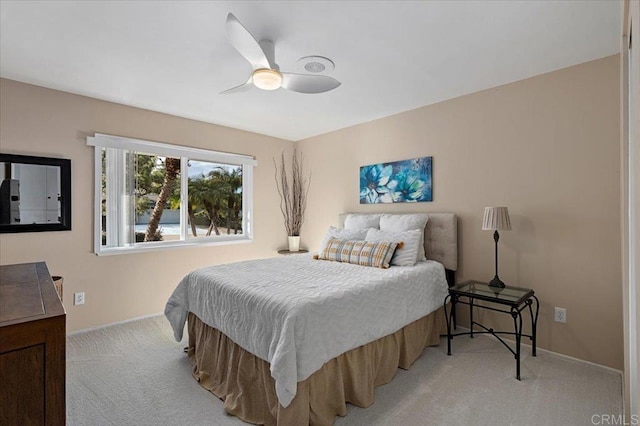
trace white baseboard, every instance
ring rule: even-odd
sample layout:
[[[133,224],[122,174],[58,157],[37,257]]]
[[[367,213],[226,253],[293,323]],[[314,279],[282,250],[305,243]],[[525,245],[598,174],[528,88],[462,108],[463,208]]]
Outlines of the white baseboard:
[[[116,322],[89,328],[78,330],[67,334],[67,336],[71,336],[92,331],[98,330],[109,327],[128,323],[149,318],[155,317],[163,315],[161,311],[160,313],[156,313],[138,317]]]
[[[544,352],[552,355],[570,360],[577,362],[586,364],[616,373],[622,376],[623,372],[620,370],[604,365],[589,361],[574,357],[564,354],[541,348],[536,348],[537,352]],[[530,348],[531,345],[522,343],[522,345]]]
[[[612,372],[616,373],[622,376],[623,372],[620,370],[607,366],[593,362],[574,357],[564,354],[556,352],[543,348],[537,347],[536,350],[538,352],[543,352],[555,356],[570,360],[576,362],[582,363],[603,369]],[[479,336],[491,338],[499,342],[499,340],[494,336],[488,333],[479,333],[483,330],[478,330],[479,332],[476,336],[474,333],[474,337]],[[521,346],[531,348],[531,345],[526,343],[521,342]],[[469,328],[464,327],[458,325],[457,328],[469,331]],[[509,339],[505,339],[506,341],[514,344],[515,346],[515,341]]]

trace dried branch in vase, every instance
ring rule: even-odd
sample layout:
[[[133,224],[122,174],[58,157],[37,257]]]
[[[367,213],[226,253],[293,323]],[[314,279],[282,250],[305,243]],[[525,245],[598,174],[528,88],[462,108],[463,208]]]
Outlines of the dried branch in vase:
[[[276,186],[280,197],[280,207],[283,215],[285,227],[288,236],[299,236],[304,219],[307,196],[310,184],[311,176],[305,177],[303,170],[303,156],[294,148],[292,155],[290,173],[287,167],[284,151],[281,155],[279,166],[274,158]]]

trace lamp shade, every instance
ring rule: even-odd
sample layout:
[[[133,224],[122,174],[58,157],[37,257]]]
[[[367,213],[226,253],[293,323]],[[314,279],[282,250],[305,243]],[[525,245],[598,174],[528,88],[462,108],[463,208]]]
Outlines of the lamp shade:
[[[485,207],[483,221],[482,230],[511,230],[511,225],[508,211],[507,207]]]

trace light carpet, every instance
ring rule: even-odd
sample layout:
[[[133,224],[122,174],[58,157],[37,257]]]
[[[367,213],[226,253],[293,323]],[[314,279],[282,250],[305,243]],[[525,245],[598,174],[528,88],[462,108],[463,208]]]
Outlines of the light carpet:
[[[453,339],[453,356],[446,356],[446,339],[437,347],[428,348],[408,371],[399,369],[393,382],[376,388],[374,404],[366,409],[350,406],[346,418],[337,417],[335,425],[592,425],[592,416],[605,414],[622,415],[622,378],[618,372],[539,351],[537,357],[531,357],[529,347],[523,348],[521,381],[515,380],[515,361],[510,353],[494,338],[479,336],[473,339],[463,336]],[[73,335],[67,338],[67,425],[245,425],[237,418],[226,415],[221,401],[200,386],[191,376],[191,367],[183,349],[187,342],[174,342],[169,324],[164,317],[159,316]]]

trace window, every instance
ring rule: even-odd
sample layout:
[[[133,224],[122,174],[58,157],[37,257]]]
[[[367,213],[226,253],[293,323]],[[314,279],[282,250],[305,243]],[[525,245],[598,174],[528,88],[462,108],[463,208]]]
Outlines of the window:
[[[252,237],[252,174],[256,161],[251,157],[106,135],[97,134],[87,139],[87,144],[95,147],[95,253],[99,255],[206,244],[217,244],[250,241]]]

